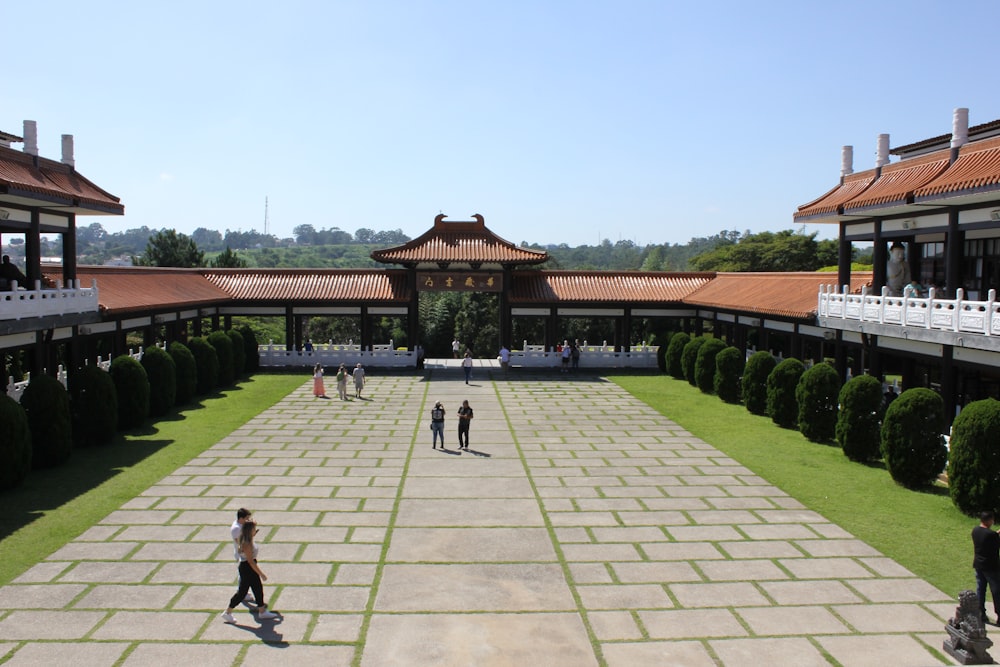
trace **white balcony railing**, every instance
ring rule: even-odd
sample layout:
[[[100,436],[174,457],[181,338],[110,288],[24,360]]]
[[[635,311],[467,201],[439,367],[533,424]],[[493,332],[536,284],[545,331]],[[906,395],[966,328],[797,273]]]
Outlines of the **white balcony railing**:
[[[936,330],[957,333],[969,333],[990,336],[1000,336],[1000,303],[996,302],[996,291],[991,289],[986,301],[966,300],[964,290],[958,288],[955,299],[938,299],[934,288],[930,288],[927,297],[916,297],[908,289],[902,297],[888,295],[888,289],[883,287],[880,294],[869,294],[864,287],[859,295],[848,293],[846,286],[839,293],[833,285],[821,286],[818,301],[818,315],[822,317]]]
[[[90,288],[85,288],[70,286],[66,287],[42,288],[40,281],[36,281],[34,290],[18,289],[0,292],[0,320],[19,320],[27,318],[98,312],[99,306],[96,279]]]
[[[8,383],[6,387],[6,394],[10,397],[19,402],[22,394],[30,383],[30,372],[25,374],[25,378],[16,382],[12,376],[8,377]],[[68,388],[68,375],[62,364],[58,366],[56,378],[60,381],[64,388]],[[97,359],[97,366],[105,371],[109,371],[111,363],[111,359],[105,360],[98,356]],[[144,348],[140,347],[137,353],[130,348],[129,355],[141,362]],[[165,342],[161,347],[166,350]]]
[[[325,367],[344,365],[350,367],[360,363],[365,366],[386,367],[416,367],[417,360],[415,351],[393,349],[392,341],[387,345],[374,345],[369,349],[364,349],[359,345],[349,344],[345,345],[323,344],[312,346],[312,349],[302,350],[288,349],[286,345],[271,344],[258,346],[261,367],[312,366],[318,363]]]

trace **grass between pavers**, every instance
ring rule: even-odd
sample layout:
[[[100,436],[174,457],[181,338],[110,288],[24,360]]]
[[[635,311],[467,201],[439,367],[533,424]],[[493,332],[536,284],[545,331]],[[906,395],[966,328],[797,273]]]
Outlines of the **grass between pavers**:
[[[56,468],[32,471],[20,487],[0,493],[5,511],[0,515],[0,585],[4,585],[78,536],[99,521],[275,403],[308,379],[300,373],[262,373],[241,381],[238,385],[202,399],[138,430],[116,436],[113,442],[105,446],[76,450],[65,464]]]
[[[957,600],[960,590],[975,589],[970,531],[978,522],[956,510],[943,486],[919,493],[897,485],[883,466],[852,463],[837,445],[821,445],[806,440],[799,432],[780,428],[768,418],[751,414],[741,405],[728,405],[715,396],[704,394],[686,382],[667,376],[621,376],[608,376],[623,389],[793,497]]]

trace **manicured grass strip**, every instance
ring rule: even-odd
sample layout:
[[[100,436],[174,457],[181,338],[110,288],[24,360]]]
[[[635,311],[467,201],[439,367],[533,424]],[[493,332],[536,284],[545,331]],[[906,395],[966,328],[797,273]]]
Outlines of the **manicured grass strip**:
[[[32,471],[22,486],[0,494],[4,507],[0,522],[0,585],[4,585],[84,532],[93,525],[275,403],[304,382],[302,374],[268,374],[257,374],[233,388],[205,398],[200,402],[148,425],[142,431],[119,436],[107,446],[76,450],[67,464],[53,469]]]
[[[806,505],[956,599],[960,590],[975,589],[970,531],[978,522],[963,515],[956,509],[942,486],[925,492],[910,491],[895,484],[887,471],[880,467],[850,462],[839,447],[808,442],[799,432],[779,428],[766,417],[752,415],[743,406],[726,404],[715,396],[703,394],[687,383],[667,376],[611,376],[611,380],[664,415]]]

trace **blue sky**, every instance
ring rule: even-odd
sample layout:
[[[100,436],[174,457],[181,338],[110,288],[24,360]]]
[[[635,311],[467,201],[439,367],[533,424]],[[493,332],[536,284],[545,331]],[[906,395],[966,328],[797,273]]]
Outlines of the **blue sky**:
[[[482,213],[489,228],[509,241],[579,245],[626,239],[639,243],[678,243],[730,229],[757,231],[793,229],[792,211],[837,184],[842,145],[853,145],[855,171],[873,167],[877,134],[889,133],[892,147],[951,132],[952,109],[968,106],[971,126],[1000,118],[1000,89],[996,84],[996,26],[1000,25],[1000,2],[923,0],[814,2],[529,1],[170,2],[6,2],[0,130],[21,135],[23,119],[37,120],[41,154],[59,159],[61,134],[74,134],[77,169],[125,203],[125,217],[79,218],[78,226],[97,221],[111,232],[137,227],[263,231],[267,197],[270,233],[287,238],[300,223],[320,228],[401,230],[413,237],[427,230],[439,211],[458,221]],[[832,227],[816,227],[822,239],[836,236]]]

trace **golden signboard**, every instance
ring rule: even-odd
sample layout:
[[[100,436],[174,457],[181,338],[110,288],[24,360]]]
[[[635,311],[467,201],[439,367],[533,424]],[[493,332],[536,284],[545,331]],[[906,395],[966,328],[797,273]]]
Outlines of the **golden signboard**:
[[[502,273],[498,272],[454,271],[443,271],[441,272],[417,272],[417,290],[422,291],[488,292],[502,292]]]

